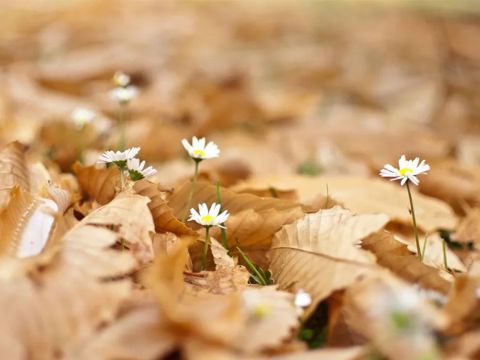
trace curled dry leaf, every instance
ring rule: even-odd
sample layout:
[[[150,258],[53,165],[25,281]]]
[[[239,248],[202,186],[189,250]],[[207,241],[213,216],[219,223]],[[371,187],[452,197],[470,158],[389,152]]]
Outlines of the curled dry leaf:
[[[178,219],[174,214],[172,210],[167,203],[165,194],[159,190],[157,185],[145,179],[135,182],[133,189],[140,195],[150,198],[149,208],[152,214],[155,225],[156,232],[170,232],[179,235],[193,235],[194,231]]]
[[[407,281],[419,284],[424,287],[442,292],[447,295],[452,285],[440,275],[438,270],[425,264],[419,260],[417,255],[410,252],[406,245],[395,238],[393,234],[383,231],[371,235],[363,239],[361,243],[362,248],[370,251],[376,256],[378,264],[389,269],[398,276]]]
[[[390,220],[411,226],[411,217],[409,213],[409,200],[405,189],[398,185],[384,180],[359,177],[311,177],[293,176],[291,177],[270,177],[251,180],[235,187],[236,190],[274,188],[284,191],[293,189],[297,191],[300,201],[304,204],[314,203],[317,196],[326,195],[328,186],[328,194],[332,199],[346,208],[358,214],[369,213],[384,213],[388,215]],[[457,220],[451,208],[446,204],[439,200],[425,196],[414,191],[415,209],[418,227],[426,232],[432,232],[438,229],[451,229],[455,227]]]
[[[112,231],[80,223],[64,236],[62,244],[52,248],[37,257],[33,257],[28,260],[11,260],[4,258],[0,259],[2,279],[0,286],[0,303],[9,310],[4,314],[0,327],[0,352],[3,357],[10,359],[22,359],[26,357],[33,359],[50,359],[61,353],[66,353],[92,335],[99,325],[109,323],[115,316],[121,303],[127,296],[131,287],[125,280],[104,282],[104,279],[110,279],[125,274],[133,269],[135,262],[129,253],[112,250],[111,246],[116,242],[117,236]]]
[[[351,285],[347,290],[345,296],[343,312],[348,327],[370,339],[381,353],[389,358],[397,360],[410,359],[417,359],[429,355],[436,359],[438,354],[434,340],[430,329],[442,329],[446,324],[446,318],[441,312],[419,293],[418,294],[406,284],[392,276],[385,274],[381,276],[375,276],[363,279]],[[396,311],[404,312],[409,316],[414,316],[419,323],[405,331],[392,326],[392,314]]]
[[[65,206],[66,199],[63,196],[57,199],[58,203],[52,199],[39,197],[34,197],[29,193],[16,186],[11,192],[11,196],[10,201],[4,210],[0,212],[0,227],[2,230],[2,240],[0,243],[0,253],[14,257],[26,257],[36,255],[42,252],[48,242],[54,233],[58,217],[64,213],[60,206]]]
[[[148,304],[148,305],[136,308],[121,317],[115,322],[95,333],[88,339],[76,348],[72,349],[66,357],[81,360],[111,360],[125,358],[139,360],[145,360],[158,359],[162,358],[173,351],[178,341],[165,325],[165,321],[163,320],[156,304]]]
[[[88,166],[83,166],[75,162],[73,169],[76,175],[81,188],[88,196],[91,200],[95,200],[100,204],[105,204],[112,200],[115,196],[116,190],[120,182],[120,176],[117,167],[103,168],[98,169],[94,165]]]
[[[262,350],[272,349],[278,346],[284,341],[292,337],[294,329],[299,326],[298,311],[294,303],[294,296],[286,292],[277,290],[276,286],[265,286],[265,287],[245,289],[242,293],[244,301],[244,305],[251,314],[248,319],[246,325],[239,335],[236,344],[237,350],[247,353],[253,354]],[[261,316],[254,315],[255,310],[249,307],[260,306],[265,309],[265,314]]]
[[[215,265],[215,271],[204,271],[197,273],[185,272],[184,279],[188,290],[194,292],[205,292],[213,294],[226,294],[238,292],[247,287],[248,282],[250,275],[248,271],[243,266],[237,265],[235,260],[227,254],[227,250],[214,239],[212,238],[210,247]]]
[[[25,158],[26,146],[18,142],[11,142],[0,153],[0,209],[2,209],[9,203],[11,191],[15,186],[17,186],[25,191],[29,191],[30,189],[29,173],[26,165]]]
[[[468,211],[466,217],[462,218],[453,236],[454,240],[458,242],[467,243],[473,243],[477,249],[480,249],[480,208],[473,208]]]
[[[153,249],[150,234],[154,232],[154,223],[148,206],[149,198],[134,194],[126,193],[122,193],[117,196],[109,203],[92,211],[81,223],[96,226],[101,226],[114,229],[122,240],[124,245],[131,249],[137,259],[141,263],[145,263],[153,259]]]
[[[282,288],[290,288],[303,289],[312,295],[313,300],[309,310],[313,310],[319,302],[329,296],[333,291],[344,288],[356,281],[360,276],[372,273],[376,268],[373,255],[358,246],[358,241],[383,228],[389,220],[385,214],[369,215],[355,215],[349,211],[338,207],[334,208],[307,215],[294,223],[283,227],[280,231],[275,234],[269,255],[271,259],[270,270],[275,281]]]
[[[291,201],[272,198],[264,198],[249,194],[238,194],[221,187],[222,209],[228,210],[231,215],[226,225],[226,231],[230,247],[240,246],[254,262],[258,262],[262,265],[266,265],[265,254],[270,246],[273,235],[284,225],[292,222],[304,216],[301,206]],[[187,183],[180,188],[168,199],[168,203],[172,208],[177,217],[183,216],[187,212],[186,208],[191,185]],[[192,201],[193,208],[203,202],[210,204],[217,201],[216,186],[201,181],[197,185]],[[212,229],[211,233],[212,237],[220,238],[220,229]]]

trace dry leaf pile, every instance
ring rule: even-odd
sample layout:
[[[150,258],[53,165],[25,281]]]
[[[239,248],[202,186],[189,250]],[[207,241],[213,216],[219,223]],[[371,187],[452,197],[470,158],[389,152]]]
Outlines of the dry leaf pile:
[[[351,2],[220,2],[133,1],[100,2],[81,0],[62,3],[3,1],[0,29],[0,279],[0,359],[151,360],[158,359],[237,360],[480,359],[480,125],[480,11],[470,2],[371,2],[363,7]],[[141,146],[141,156],[158,171],[154,176],[123,184],[117,168],[97,165],[99,154],[116,148],[121,136],[118,105],[108,97],[113,73],[120,70],[129,74],[139,93],[123,113],[127,147]],[[426,159],[432,168],[413,191],[418,229],[425,252],[422,260],[417,256],[406,188],[377,176],[384,163],[395,163],[401,154]],[[205,270],[200,270],[206,230],[184,217],[190,206],[220,201],[223,209],[230,213],[225,232],[212,226]],[[193,136],[206,137],[218,145],[222,153],[218,159],[202,161],[198,180],[191,198],[193,165],[179,142]],[[76,106],[95,110],[96,118],[80,130],[69,116]],[[265,284],[258,284],[259,274],[265,277]]]

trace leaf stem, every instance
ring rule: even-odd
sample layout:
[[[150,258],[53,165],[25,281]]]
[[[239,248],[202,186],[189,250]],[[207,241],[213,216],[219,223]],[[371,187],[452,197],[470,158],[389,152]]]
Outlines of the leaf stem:
[[[205,239],[202,257],[201,267],[201,271],[203,271],[205,268],[206,264],[206,260],[208,252],[209,244],[209,234],[210,226],[206,226],[205,229],[206,229],[205,234]]]
[[[125,188],[125,180],[124,169],[123,167],[119,167],[120,176],[121,190],[122,192]]]
[[[418,256],[421,262],[423,260],[422,251],[421,251],[419,239],[415,213],[411,191],[409,186],[409,182],[407,180],[406,184],[410,203],[410,207],[412,218],[415,238]]]

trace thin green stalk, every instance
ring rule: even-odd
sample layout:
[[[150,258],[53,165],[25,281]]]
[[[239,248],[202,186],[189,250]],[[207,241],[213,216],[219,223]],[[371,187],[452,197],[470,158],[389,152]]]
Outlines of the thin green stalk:
[[[425,237],[424,244],[423,242],[422,255],[422,261],[424,257],[426,252],[426,247],[428,239],[428,233]]]
[[[442,248],[443,258],[444,266],[447,272],[449,272],[450,271],[448,265],[446,251],[446,242],[443,238],[442,240],[443,240],[442,244]]]
[[[84,162],[84,150],[85,144],[84,145],[85,130],[85,126],[84,126],[80,128],[79,131],[78,137],[79,141],[77,145],[77,161],[81,164],[85,163]]]
[[[229,250],[228,243],[228,239],[227,237],[225,228],[221,227],[221,233],[223,245],[228,252]],[[218,204],[222,204],[221,194],[220,189],[220,185],[219,181],[217,181],[216,186],[217,200]],[[223,209],[220,209],[220,213],[222,210]]]
[[[118,113],[118,120],[119,138],[118,149],[121,151],[125,150],[126,146],[125,122],[127,118],[127,111],[126,107],[127,105],[120,104],[119,110]]]
[[[236,248],[241,255],[244,260],[251,271],[255,273],[257,279],[259,279],[261,283],[261,285],[265,286],[268,285],[266,280],[263,276],[253,264],[249,259],[238,246]]]
[[[192,180],[192,183],[186,207],[182,220],[184,223],[188,215],[189,211],[191,207],[191,204],[195,190],[198,178],[198,176],[199,164],[201,160],[195,159],[193,159],[195,164],[194,176]]]
[[[407,180],[406,184],[410,203],[410,207],[412,218],[415,238],[418,256],[420,260],[421,262],[422,260],[422,254],[419,241],[418,232],[415,214],[414,208],[413,201],[410,188],[409,186],[409,182]]]
[[[204,246],[203,250],[201,266],[201,271],[203,271],[205,269],[207,256],[208,252],[209,244],[209,232],[210,226],[206,226],[205,229],[206,229]]]
[[[125,188],[125,182],[124,169],[120,167],[119,166],[120,178],[121,186],[121,190],[122,192]]]

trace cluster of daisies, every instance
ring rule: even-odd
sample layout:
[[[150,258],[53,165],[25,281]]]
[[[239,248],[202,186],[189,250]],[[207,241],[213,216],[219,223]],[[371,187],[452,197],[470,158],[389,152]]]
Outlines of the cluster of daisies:
[[[140,147],[135,147],[122,151],[114,151],[110,150],[103,153],[96,162],[100,164],[114,165],[118,168],[122,177],[126,172],[133,182],[153,175],[157,172],[152,166],[145,167],[145,161],[142,161],[136,157],[140,151]]]

